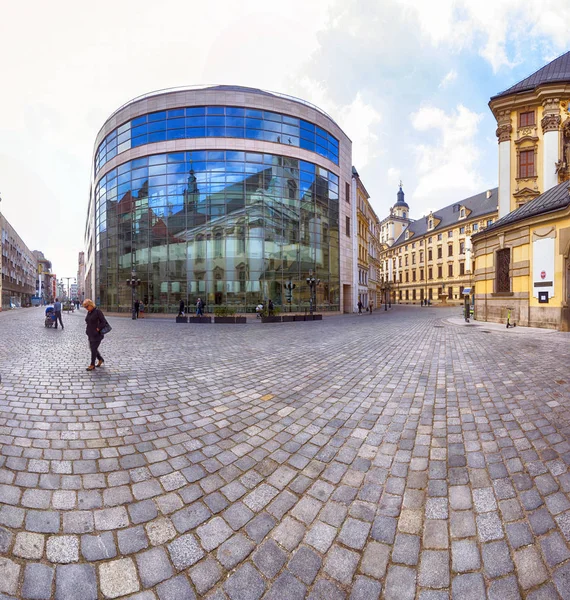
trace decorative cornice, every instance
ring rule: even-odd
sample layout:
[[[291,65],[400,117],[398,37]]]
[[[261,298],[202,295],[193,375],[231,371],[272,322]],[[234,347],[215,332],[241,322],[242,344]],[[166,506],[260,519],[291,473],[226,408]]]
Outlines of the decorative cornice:
[[[511,124],[503,124],[498,126],[496,131],[496,135],[499,143],[507,141],[510,141],[513,128]]]
[[[559,127],[560,127],[561,119],[560,115],[552,114],[547,114],[541,119],[541,124],[543,133],[551,131],[558,131]]]

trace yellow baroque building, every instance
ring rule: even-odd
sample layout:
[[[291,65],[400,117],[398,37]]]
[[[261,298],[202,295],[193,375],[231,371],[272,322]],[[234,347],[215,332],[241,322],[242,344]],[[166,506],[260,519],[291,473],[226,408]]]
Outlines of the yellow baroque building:
[[[418,304],[425,300],[435,303],[463,304],[464,290],[473,288],[471,236],[493,224],[497,217],[497,187],[442,208],[414,221],[410,221],[391,245],[384,248],[382,259],[382,279],[393,303]],[[400,210],[402,218],[408,218],[409,210],[400,187],[397,204],[392,208],[392,213]]]
[[[491,99],[489,105],[497,122],[499,177],[499,220],[486,230],[474,236],[473,247],[475,262],[475,317],[480,320],[505,323],[510,310],[511,320],[521,325],[545,327],[569,331],[570,278],[568,257],[570,250],[570,198],[568,188],[570,176],[570,51]]]

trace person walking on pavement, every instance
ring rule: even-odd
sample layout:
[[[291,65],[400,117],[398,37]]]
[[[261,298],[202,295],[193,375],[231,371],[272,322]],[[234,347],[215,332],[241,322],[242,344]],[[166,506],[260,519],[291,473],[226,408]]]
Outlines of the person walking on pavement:
[[[272,300],[270,299],[269,298],[268,305],[268,314],[269,316],[273,316],[274,310],[274,305]]]
[[[372,314],[373,310],[374,303],[372,302],[374,301],[370,301],[369,306],[370,314]]]
[[[203,303],[200,297],[199,297],[196,304],[196,316],[202,316],[203,314]]]
[[[61,325],[62,330],[64,327],[62,320],[62,305],[58,298],[56,298],[54,303],[55,325],[55,329],[59,328],[58,327],[58,320]]]
[[[180,300],[179,308],[179,312],[178,316],[182,316],[184,315],[184,311],[185,305],[184,300]]]
[[[143,319],[144,319],[144,303],[141,301],[139,304],[139,310],[137,314],[137,318],[140,314],[140,318]]]
[[[363,304],[361,300],[359,300],[357,305],[358,309],[358,314],[362,314],[362,312]]]
[[[99,347],[105,336],[100,332],[107,323],[102,311],[95,306],[94,302],[90,299],[86,299],[82,304],[88,311],[85,319],[86,325],[86,334],[88,337],[91,353],[91,362],[86,370],[91,371],[98,367],[102,367],[105,361],[99,351]]]
[[[139,300],[136,300],[134,304],[135,313],[137,320],[139,317],[140,308],[140,304]]]

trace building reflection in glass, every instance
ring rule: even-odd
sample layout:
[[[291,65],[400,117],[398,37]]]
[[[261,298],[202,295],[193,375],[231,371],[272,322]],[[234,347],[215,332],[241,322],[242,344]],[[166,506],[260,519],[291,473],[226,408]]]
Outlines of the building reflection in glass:
[[[311,273],[322,281],[316,293],[319,310],[339,310],[339,264],[338,179],[336,175],[311,163],[275,155],[234,151],[193,151],[148,156],[128,162],[111,171],[100,180],[96,188],[98,282],[101,305],[109,310],[130,310],[130,292],[124,284],[133,267],[142,284],[138,292],[148,311],[158,312],[176,310],[181,299],[192,306],[200,296],[211,309],[216,305],[234,305],[238,311],[252,311],[259,302],[271,298],[275,304],[296,310],[308,307],[311,294],[304,280]],[[284,286],[291,281],[296,287],[290,304]]]

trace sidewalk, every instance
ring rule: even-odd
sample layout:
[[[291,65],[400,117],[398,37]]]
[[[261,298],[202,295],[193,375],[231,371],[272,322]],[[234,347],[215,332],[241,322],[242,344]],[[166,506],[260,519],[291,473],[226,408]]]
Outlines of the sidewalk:
[[[560,333],[556,330],[543,328],[529,327],[525,327],[519,326],[506,328],[506,323],[500,323],[477,321],[471,318],[469,323],[466,323],[463,317],[451,317],[445,320],[452,325],[470,327],[477,327],[492,331],[520,335],[538,335]]]

